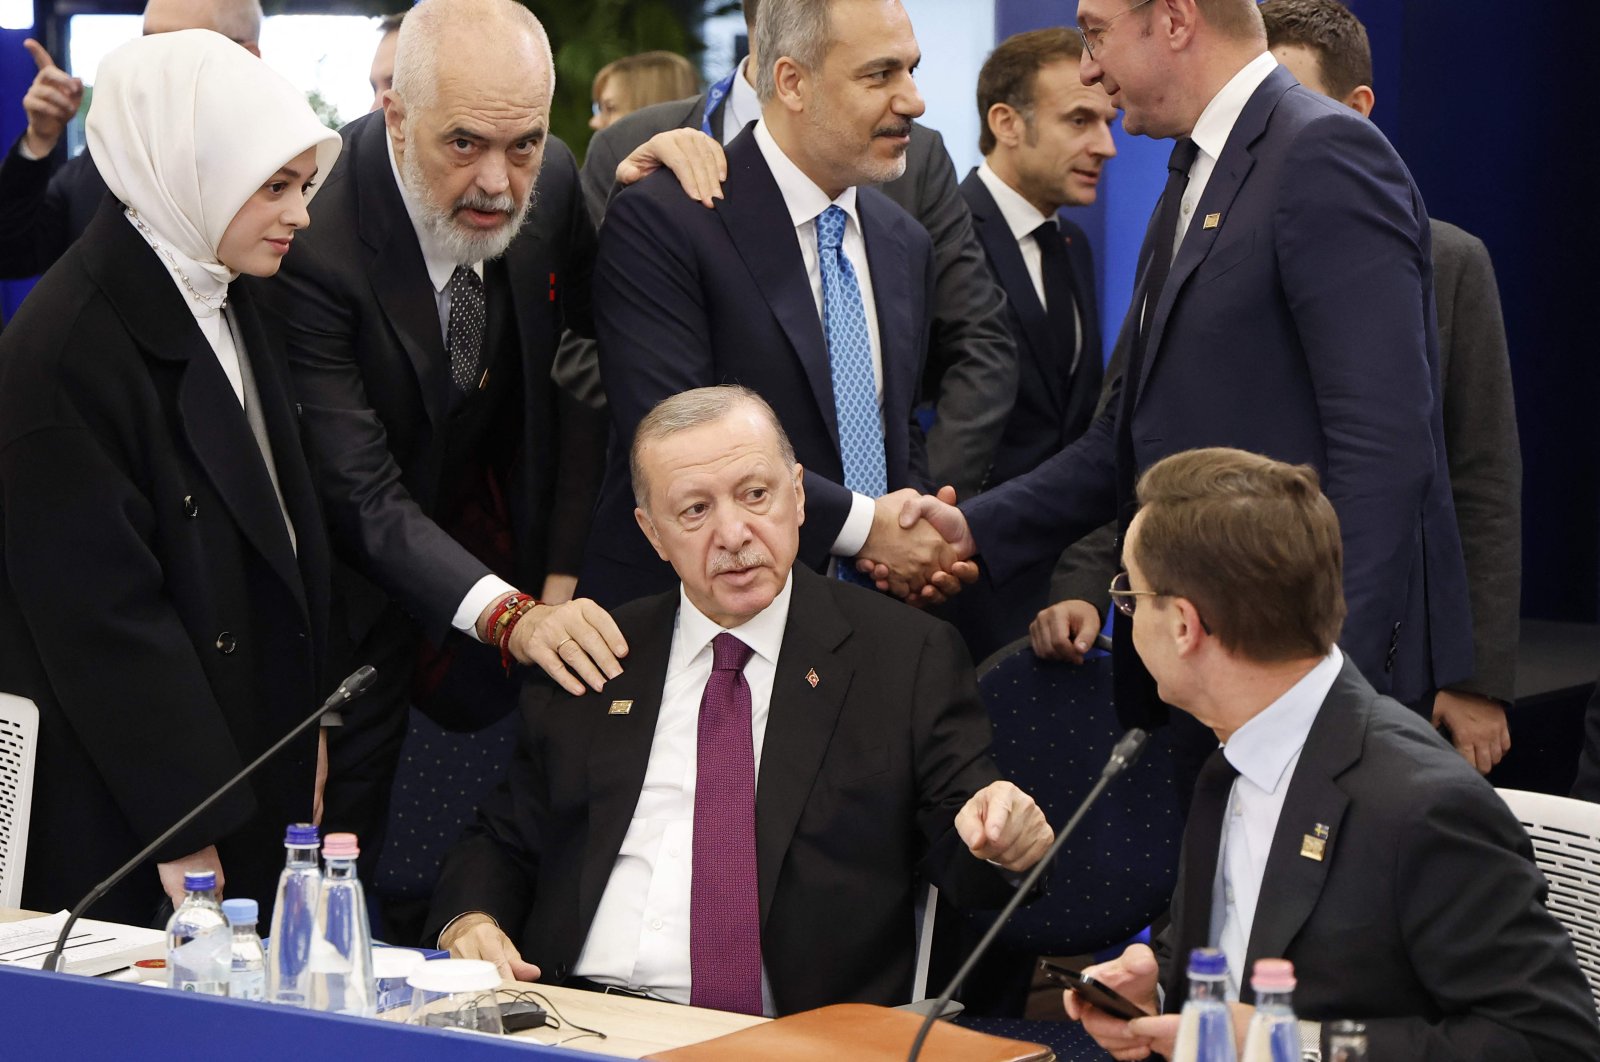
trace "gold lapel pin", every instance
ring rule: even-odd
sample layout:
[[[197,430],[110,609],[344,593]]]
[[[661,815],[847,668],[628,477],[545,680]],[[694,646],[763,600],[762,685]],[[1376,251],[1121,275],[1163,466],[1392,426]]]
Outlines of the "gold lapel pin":
[[[819,677],[815,669],[809,669],[805,677],[807,682],[812,688],[816,688],[820,681]]]
[[[1205,216],[1203,223],[1203,229],[1208,230],[1215,229],[1220,225],[1221,213],[1212,213]]]
[[[1327,841],[1329,837],[1329,828],[1326,824],[1316,823],[1312,834],[1303,835],[1302,844],[1300,855],[1305,858],[1320,862],[1324,858]]]
[[[626,700],[613,700],[610,704],[608,712],[609,715],[627,715],[630,713],[633,703],[632,699]]]

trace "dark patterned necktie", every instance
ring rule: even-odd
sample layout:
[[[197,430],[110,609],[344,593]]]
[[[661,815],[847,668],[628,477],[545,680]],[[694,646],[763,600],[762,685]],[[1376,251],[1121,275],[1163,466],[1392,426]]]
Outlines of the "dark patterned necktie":
[[[753,751],[751,690],[742,672],[753,650],[726,631],[713,638],[713,668],[702,698],[699,716],[692,854],[691,909],[691,1004],[696,1006],[758,1015],[762,1014],[760,929],[755,827],[755,775]]]
[[[448,325],[448,346],[452,379],[457,389],[465,393],[475,389],[480,377],[486,322],[484,286],[481,278],[470,266],[457,266],[448,281],[447,290],[451,297]]]
[[[1174,960],[1182,968],[1186,968],[1190,951],[1195,948],[1211,946],[1212,912],[1224,821],[1233,785],[1240,772],[1226,759],[1223,748],[1218,748],[1207,759],[1198,776],[1185,828],[1182,853],[1183,865],[1183,921],[1177,939],[1179,948]],[[1242,983],[1243,972],[1234,971]],[[1170,998],[1166,1009],[1175,1009]]]
[[[1056,221],[1052,218],[1040,224],[1031,234],[1041,252],[1041,277],[1045,295],[1045,308],[1055,348],[1063,393],[1072,373],[1076,367],[1079,354],[1077,339],[1076,293],[1065,239]]]

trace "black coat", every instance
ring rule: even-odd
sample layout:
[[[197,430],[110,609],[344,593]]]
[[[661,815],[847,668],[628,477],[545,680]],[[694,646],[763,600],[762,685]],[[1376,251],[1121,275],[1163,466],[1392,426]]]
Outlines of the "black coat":
[[[903,1003],[908,1001],[914,955],[913,910],[919,869],[958,905],[998,908],[1011,890],[995,869],[971,856],[954,831],[953,817],[970,796],[999,776],[989,753],[990,730],[968,660],[953,629],[884,597],[796,567],[785,636],[775,674],[756,793],[756,835],[763,963],[779,1014],[841,1002]],[[638,801],[655,733],[679,598],[677,590],[624,605],[614,616],[631,648],[624,673],[601,693],[572,697],[542,681],[524,688],[522,742],[506,785],[481,808],[479,820],[447,858],[435,892],[430,929],[435,933],[456,914],[479,909],[491,914],[547,979],[567,978],[583,946]],[[615,698],[633,701],[627,714],[609,713]]]
[[[237,397],[164,265],[109,200],[79,242],[46,274],[0,342],[0,565],[0,688],[34,699],[41,712],[40,738],[23,903],[46,911],[69,905],[310,712],[326,692],[319,670],[326,629],[329,558],[278,351],[237,283],[232,306],[253,369],[286,507],[298,537],[298,555],[292,546],[264,463]],[[316,738],[311,733],[158,853],[160,862],[218,843],[229,895],[254,897],[270,907],[284,824],[310,814]],[[146,922],[162,898],[154,870],[137,872],[90,913]]]

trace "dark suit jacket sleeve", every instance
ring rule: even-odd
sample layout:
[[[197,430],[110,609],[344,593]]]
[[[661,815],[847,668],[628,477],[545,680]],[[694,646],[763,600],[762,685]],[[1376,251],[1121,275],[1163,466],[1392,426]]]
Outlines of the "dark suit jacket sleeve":
[[[979,694],[967,651],[954,627],[942,623],[933,628],[922,646],[913,701],[913,737],[919,801],[918,824],[931,845],[922,863],[923,872],[951,902],[963,907],[983,909],[1002,906],[1011,898],[1012,888],[994,866],[971,855],[954,827],[954,819],[969,797],[1001,776],[990,755],[991,728]]]
[[[418,619],[433,638],[442,639],[468,590],[490,570],[424,513],[406,489],[388,445],[385,428],[368,399],[354,340],[361,328],[388,328],[374,313],[364,318],[361,309],[369,298],[355,289],[367,279],[358,264],[328,262],[315,246],[295,247],[294,266],[281,271],[272,290],[272,303],[283,323],[293,384],[317,489],[341,555]]]
[[[1494,270],[1483,242],[1451,226],[1434,224],[1437,299],[1443,391],[1443,422],[1453,498],[1460,528],[1471,599],[1475,671],[1471,679],[1454,687],[1509,703],[1514,699],[1520,601],[1522,467],[1509,356]]]
[[[661,400],[687,390],[721,383],[712,359],[713,340],[704,291],[716,278],[703,276],[704,264],[696,257],[693,239],[676,218],[642,186],[616,198],[608,208],[595,275],[595,302],[601,374],[618,444],[628,446],[639,421]],[[848,489],[808,470],[805,477],[806,521],[802,528],[803,555],[822,542],[822,555],[837,538],[854,498]]]
[[[0,279],[21,279],[42,273],[59,258],[69,244],[66,192],[62,177],[66,167],[58,164],[57,153],[39,160],[29,160],[20,153],[21,136],[0,161]]]
[[[1442,1062],[1485,1059],[1566,1062],[1595,1059],[1600,1042],[1593,1005],[1578,976],[1551,978],[1554,965],[1574,966],[1571,943],[1562,927],[1544,913],[1545,881],[1531,858],[1527,837],[1498,797],[1471,778],[1433,789],[1408,822],[1409,830],[1396,852],[1395,886],[1405,958],[1446,1016],[1438,1019],[1349,1016],[1366,1023],[1372,1057]]]
[[[1425,497],[1440,461],[1433,444],[1434,384],[1429,359],[1429,268],[1425,214],[1397,157],[1378,151],[1370,127],[1332,114],[1307,124],[1288,147],[1276,195],[1276,255],[1284,296],[1305,354],[1322,431],[1327,474],[1322,487],[1338,513],[1344,544],[1344,584],[1348,613],[1340,641],[1364,674],[1383,676],[1393,628],[1401,622]]]
[[[935,420],[925,442],[933,486],[953,484],[960,498],[977,494],[988,472],[1016,398],[1019,374],[1017,349],[1005,320],[1005,298],[989,269],[958,186],[957,175],[939,134],[930,130],[926,148],[916,151],[915,203],[907,203],[894,183],[884,189],[921,223],[932,238],[936,282],[926,392],[935,402]]]

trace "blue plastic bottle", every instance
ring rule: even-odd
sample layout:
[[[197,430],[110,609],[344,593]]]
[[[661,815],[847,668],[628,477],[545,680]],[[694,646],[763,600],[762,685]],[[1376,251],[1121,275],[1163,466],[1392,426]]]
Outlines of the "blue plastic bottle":
[[[226,996],[231,962],[232,933],[215,897],[216,884],[214,871],[185,873],[184,883],[187,896],[168,922],[167,935],[169,985],[176,990],[216,996]]]
[[[1201,948],[1192,950],[1188,970],[1188,995],[1182,1011],[1172,1062],[1237,1062],[1231,1011],[1226,996],[1228,966],[1225,955],[1218,949]]]
[[[310,1006],[310,979],[309,964],[312,940],[316,929],[316,912],[322,877],[319,860],[320,839],[317,827],[309,824],[296,824],[288,827],[284,843],[287,853],[286,867],[280,875],[269,940],[270,944],[267,966],[266,998],[271,1002],[302,1007]]]
[[[370,1016],[376,1014],[376,987],[373,973],[371,935],[362,888],[356,874],[356,862],[359,852],[355,834],[337,833],[328,835],[322,848],[326,863],[317,910],[317,926],[312,943],[311,963],[312,1005],[315,1009],[346,1014]]]

